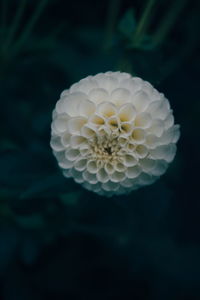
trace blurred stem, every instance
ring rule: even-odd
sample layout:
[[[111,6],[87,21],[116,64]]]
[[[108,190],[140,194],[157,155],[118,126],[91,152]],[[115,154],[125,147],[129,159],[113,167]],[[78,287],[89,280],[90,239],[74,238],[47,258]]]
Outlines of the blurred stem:
[[[27,39],[30,35],[32,30],[43,11],[45,7],[46,3],[47,5],[48,0],[40,0],[39,3],[31,17],[24,30],[19,37],[19,38],[13,46],[13,50],[12,55],[15,55],[19,52],[21,47],[23,46]]]
[[[104,49],[107,50],[109,49],[112,43],[112,40],[115,27],[116,22],[120,8],[121,0],[110,0],[109,2],[106,21],[105,39],[104,45]]]
[[[173,1],[173,3],[171,7],[167,12],[161,23],[158,27],[158,30],[157,30],[152,38],[153,40],[153,44],[156,46],[160,45],[166,38],[172,28],[178,17],[178,16],[184,8],[187,2],[187,0],[175,0],[177,1]]]
[[[156,0],[147,0],[147,3],[140,20],[135,32],[133,40],[133,46],[138,46],[142,40],[144,36],[152,18],[153,14],[152,10],[156,2]]]
[[[7,38],[4,45],[4,49],[6,49],[11,44],[15,34],[17,31],[19,27],[21,19],[27,3],[27,0],[21,0],[17,10],[12,24],[11,23],[10,29],[8,33]]]
[[[200,3],[199,3],[196,10],[191,14],[191,18],[188,23],[189,27],[188,34],[186,35],[186,39],[184,43],[184,47],[181,47],[181,51],[178,51],[175,56],[170,59],[164,64],[162,68],[162,73],[165,75],[160,79],[164,80],[168,77],[177,69],[184,63],[184,61],[188,59],[193,53],[198,46],[200,39],[200,37],[196,35],[196,28],[199,28],[199,19]]]
[[[59,34],[66,28],[66,24],[64,22],[62,23],[57,25],[57,27],[56,27],[38,43],[31,45],[31,50],[33,51],[44,50],[44,49],[48,50],[48,47],[50,47],[54,46],[58,33]]]

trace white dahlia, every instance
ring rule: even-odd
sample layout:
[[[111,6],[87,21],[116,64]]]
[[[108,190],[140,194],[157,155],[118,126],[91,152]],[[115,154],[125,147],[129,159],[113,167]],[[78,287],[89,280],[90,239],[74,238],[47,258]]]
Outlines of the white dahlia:
[[[64,176],[73,177],[76,182],[81,184],[87,189],[102,195],[111,196],[115,194],[122,194],[152,183],[163,174],[174,157],[176,152],[176,143],[180,137],[179,125],[174,125],[174,118],[168,100],[149,83],[127,73],[115,72],[107,72],[87,77],[72,85],[69,90],[64,90],[53,112],[51,139],[51,147]]]

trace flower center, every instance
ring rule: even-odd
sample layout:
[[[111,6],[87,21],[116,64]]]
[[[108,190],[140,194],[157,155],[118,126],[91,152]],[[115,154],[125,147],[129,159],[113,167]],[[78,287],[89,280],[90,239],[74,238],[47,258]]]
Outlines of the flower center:
[[[90,147],[92,151],[92,157],[103,162],[112,162],[112,161],[117,159],[118,160],[120,159],[120,155],[119,152],[121,148],[118,141],[118,137],[110,135],[106,135],[102,136],[96,136],[90,144]]]
[[[105,150],[110,156],[112,153],[112,148],[110,147],[106,147],[108,148],[104,148],[104,152]]]

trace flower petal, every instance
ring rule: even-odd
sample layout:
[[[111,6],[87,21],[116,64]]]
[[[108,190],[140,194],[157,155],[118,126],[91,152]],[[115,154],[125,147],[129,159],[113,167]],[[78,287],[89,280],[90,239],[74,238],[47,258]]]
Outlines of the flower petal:
[[[133,103],[137,111],[141,112],[145,110],[147,107],[150,101],[149,98],[148,94],[142,91],[140,91],[136,93],[133,97]]]
[[[127,89],[123,88],[117,88],[116,90],[115,88],[111,94],[110,101],[116,105],[116,106],[120,106],[127,103],[129,100],[131,96],[130,90],[129,92]]]
[[[92,90],[91,90],[89,94],[89,99],[96,104],[98,104],[105,101],[109,101],[109,96],[107,91],[103,88],[97,88]]]

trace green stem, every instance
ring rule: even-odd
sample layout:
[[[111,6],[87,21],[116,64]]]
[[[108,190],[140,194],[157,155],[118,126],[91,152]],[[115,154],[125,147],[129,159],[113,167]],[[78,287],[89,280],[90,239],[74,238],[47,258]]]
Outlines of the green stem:
[[[144,36],[152,18],[153,13],[152,12],[154,6],[156,2],[156,0],[148,0],[147,3],[147,4],[144,10],[138,25],[135,32],[133,40],[133,44],[134,46],[138,46],[142,40]]]
[[[19,5],[16,13],[12,24],[8,33],[7,38],[4,45],[4,49],[6,49],[11,44],[14,37],[19,27],[21,19],[27,3],[27,0],[21,0],[20,4]]]
[[[109,49],[111,45],[116,22],[119,12],[120,8],[121,0],[110,0],[109,2],[107,15],[106,22],[105,39],[104,47],[105,49]]]
[[[158,29],[155,33],[153,37],[153,44],[156,46],[160,45],[166,38],[172,28],[178,17],[181,12],[185,6],[187,2],[187,0],[178,0],[174,1],[172,6],[171,7],[167,12],[161,23],[158,27]]]
[[[15,44],[14,43],[12,55],[16,55],[20,50],[21,47],[23,46],[27,39],[30,35],[32,30],[43,11],[45,7],[46,3],[47,5],[48,0],[40,0],[38,5],[35,10],[35,11],[27,24],[24,30],[21,34],[19,38]]]

